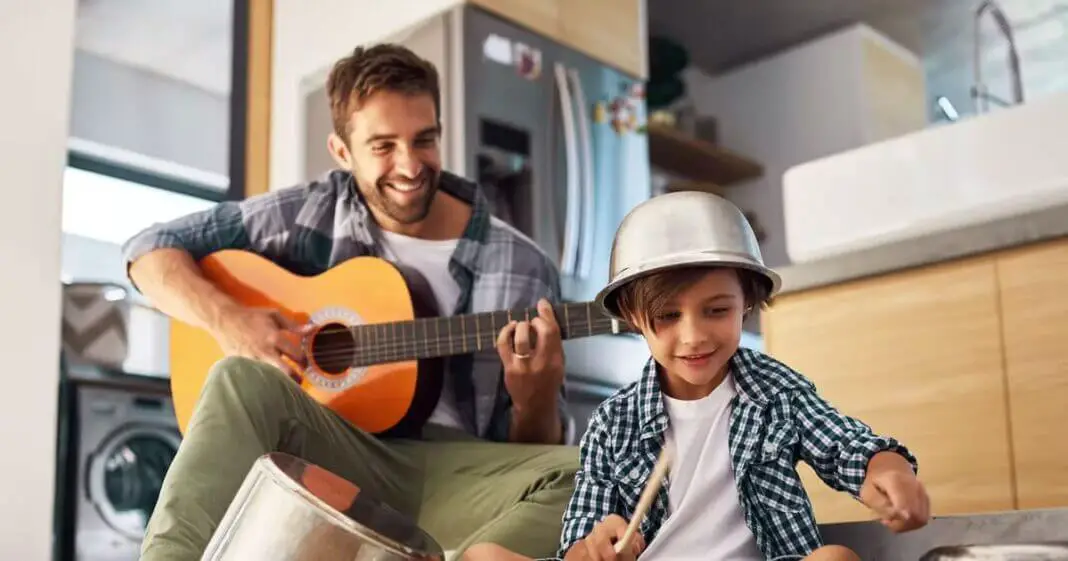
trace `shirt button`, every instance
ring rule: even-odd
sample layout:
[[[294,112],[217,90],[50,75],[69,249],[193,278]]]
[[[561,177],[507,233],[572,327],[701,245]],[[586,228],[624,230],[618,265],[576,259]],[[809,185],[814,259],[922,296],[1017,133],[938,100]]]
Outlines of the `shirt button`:
[[[639,469],[635,467],[630,473],[630,477],[635,479],[639,478],[641,474]]]

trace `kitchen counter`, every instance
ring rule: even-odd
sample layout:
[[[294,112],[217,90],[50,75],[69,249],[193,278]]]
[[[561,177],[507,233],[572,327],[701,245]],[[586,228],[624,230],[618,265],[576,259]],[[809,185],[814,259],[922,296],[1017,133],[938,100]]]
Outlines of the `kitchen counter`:
[[[901,242],[893,243],[866,250],[813,262],[786,266],[777,270],[782,276],[782,294],[806,290],[857,279],[951,260],[1061,237],[1068,236],[1068,205],[1062,205]]]
[[[863,561],[917,561],[925,553],[937,547],[951,545],[979,545],[1068,541],[1068,509],[1042,509],[998,512],[978,515],[936,517],[925,527],[915,531],[896,535],[877,522],[859,522],[821,525],[820,529],[826,543],[842,545],[852,548]]]

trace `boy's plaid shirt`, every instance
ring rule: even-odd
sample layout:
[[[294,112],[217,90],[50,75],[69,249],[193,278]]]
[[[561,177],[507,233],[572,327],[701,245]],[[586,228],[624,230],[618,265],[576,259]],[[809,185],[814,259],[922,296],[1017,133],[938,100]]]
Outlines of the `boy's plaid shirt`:
[[[221,249],[241,249],[260,254],[288,270],[301,275],[317,275],[346,260],[358,256],[380,256],[377,225],[358,192],[350,172],[335,169],[308,183],[238,201],[222,202],[213,208],[146,229],[123,245],[126,265],[145,253],[158,248],[183,248],[196,260]],[[542,296],[555,303],[560,299],[559,277],[554,265],[533,242],[505,223],[491,216],[488,200],[474,183],[443,171],[439,188],[471,204],[473,213],[450,261],[449,269],[462,291],[455,310],[441,310],[441,315],[534,307]],[[502,364],[494,347],[476,353],[448,358],[447,381],[452,383],[456,403],[468,431],[491,440],[508,441],[512,402],[502,382]],[[569,439],[575,425],[565,408],[562,390],[560,412]]]
[[[729,363],[739,394],[732,400],[729,424],[729,451],[745,520],[765,558],[804,556],[822,544],[812,508],[795,466],[802,459],[831,487],[857,497],[866,472],[867,461],[877,452],[889,450],[900,453],[917,469],[915,457],[893,438],[875,435],[866,424],[842,414],[818,395],[813,384],[791,368],[758,351],[739,348]],[[629,521],[659,454],[668,422],[653,360],[649,360],[639,380],[622,389],[598,407],[581,442],[581,467],[576,476],[576,488],[564,516],[559,554],[561,558],[572,545],[590,533],[595,524],[614,512]],[[665,482],[640,527],[647,544],[651,543],[668,514],[667,486]],[[692,531],[717,531],[713,528],[696,528]]]

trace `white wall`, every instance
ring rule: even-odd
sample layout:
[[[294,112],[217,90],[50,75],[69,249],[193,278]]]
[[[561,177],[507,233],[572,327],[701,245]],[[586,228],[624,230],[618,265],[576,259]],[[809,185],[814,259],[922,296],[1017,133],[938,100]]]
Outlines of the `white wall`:
[[[21,2],[5,0],[0,1],[0,34],[8,48],[0,52],[0,73],[6,86],[0,91],[0,183],[4,188],[6,213],[0,224],[0,248],[5,266],[0,274],[0,317],[6,318],[0,340],[4,358],[3,374],[6,388],[0,394],[0,450],[5,461],[0,465],[0,496],[9,506],[0,512],[0,550],[4,559],[39,561],[51,559],[59,346],[61,185],[66,156],[74,37],[75,1]]]
[[[711,76],[693,68],[685,70],[684,79],[698,114],[716,117],[719,142],[761,163],[765,168],[763,177],[727,188],[725,195],[743,210],[754,211],[767,236],[761,247],[765,262],[772,267],[786,266],[790,261],[787,253],[783,212],[782,177],[786,170],[795,165],[876,141],[869,114],[860,56],[859,38],[875,34],[865,26],[854,26],[816,39],[721,75]],[[915,110],[922,117],[926,109],[919,105]]]
[[[462,0],[403,0],[404,9],[383,9],[381,0],[274,0],[274,9],[270,174],[270,189],[282,188],[303,180],[302,145],[305,136],[303,122],[304,80],[319,76],[339,58],[343,57],[358,45],[376,42],[408,26],[462,2]],[[326,138],[321,145],[308,148],[325,150]]]

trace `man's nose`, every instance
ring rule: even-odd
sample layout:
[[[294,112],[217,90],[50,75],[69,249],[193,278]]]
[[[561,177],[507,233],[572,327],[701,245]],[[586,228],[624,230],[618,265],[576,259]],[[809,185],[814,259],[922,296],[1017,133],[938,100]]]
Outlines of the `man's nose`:
[[[409,179],[414,179],[419,176],[423,168],[423,164],[416,156],[413,150],[409,147],[401,147],[395,152],[394,161],[394,169],[396,173]]]

